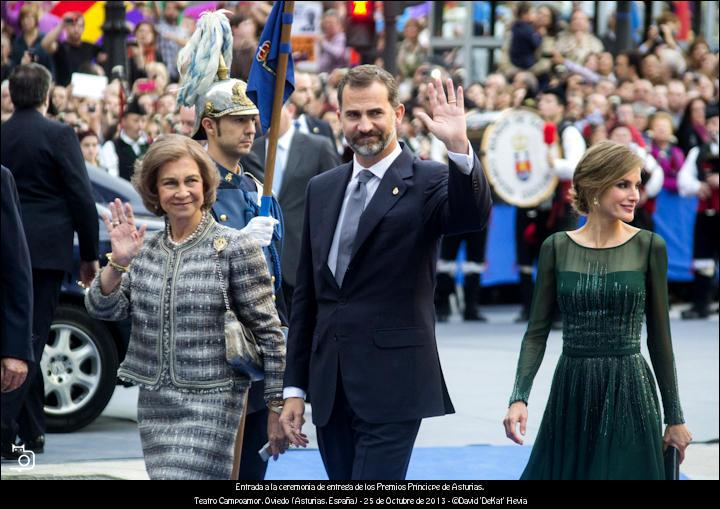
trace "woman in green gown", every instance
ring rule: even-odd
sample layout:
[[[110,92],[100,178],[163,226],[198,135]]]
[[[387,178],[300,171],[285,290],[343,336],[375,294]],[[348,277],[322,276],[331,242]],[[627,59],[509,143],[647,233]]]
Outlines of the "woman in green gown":
[[[556,368],[547,405],[529,461],[521,479],[664,479],[663,452],[667,446],[677,447],[682,461],[691,437],[685,424],[679,400],[668,312],[667,281],[667,254],[664,240],[656,234],[629,226],[638,202],[642,161],[624,146],[608,141],[592,146],[579,162],[573,178],[574,205],[578,212],[587,216],[587,223],[576,231],[555,233],[542,244],[530,320],[522,344],[514,387],[504,425],[507,437],[522,445],[528,417],[527,404],[532,384],[543,357],[556,305],[561,309],[563,321],[563,351]],[[647,317],[647,343],[655,375],[639,352],[643,315]],[[661,393],[666,428],[663,436],[655,376]]]

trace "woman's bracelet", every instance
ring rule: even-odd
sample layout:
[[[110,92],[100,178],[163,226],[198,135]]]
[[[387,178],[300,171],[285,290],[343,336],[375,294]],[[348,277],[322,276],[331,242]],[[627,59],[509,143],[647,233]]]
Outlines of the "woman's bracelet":
[[[121,273],[127,273],[129,270],[129,265],[125,266],[119,264],[112,260],[112,253],[107,253],[106,256],[108,260],[108,265],[117,271]]]

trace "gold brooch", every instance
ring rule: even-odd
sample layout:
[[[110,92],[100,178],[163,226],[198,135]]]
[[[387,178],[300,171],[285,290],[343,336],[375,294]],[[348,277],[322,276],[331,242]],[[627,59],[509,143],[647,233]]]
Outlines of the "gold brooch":
[[[219,253],[227,247],[227,240],[223,237],[219,237],[214,240],[214,246],[215,250]]]
[[[394,196],[399,194],[399,191],[398,187],[395,187],[392,192]]]
[[[227,182],[232,182],[233,178],[233,174],[230,172],[228,172],[224,177]]]

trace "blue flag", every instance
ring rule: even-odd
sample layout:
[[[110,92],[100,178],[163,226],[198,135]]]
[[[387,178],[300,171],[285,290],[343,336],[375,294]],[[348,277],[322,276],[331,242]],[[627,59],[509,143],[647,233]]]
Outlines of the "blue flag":
[[[260,38],[259,45],[252,63],[247,85],[247,95],[259,109],[263,134],[269,130],[273,111],[273,102],[280,52],[288,52],[288,63],[283,98],[283,104],[294,91],[294,68],[290,43],[286,44],[284,48],[281,44],[281,32],[283,23],[292,24],[292,14],[283,14],[285,1],[275,1]]]

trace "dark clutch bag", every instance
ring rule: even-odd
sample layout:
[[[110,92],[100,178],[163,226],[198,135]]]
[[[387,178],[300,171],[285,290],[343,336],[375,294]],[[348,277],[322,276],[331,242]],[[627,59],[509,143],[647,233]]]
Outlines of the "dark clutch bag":
[[[680,457],[678,449],[670,445],[664,452],[664,460],[665,480],[679,480],[679,475]]]

